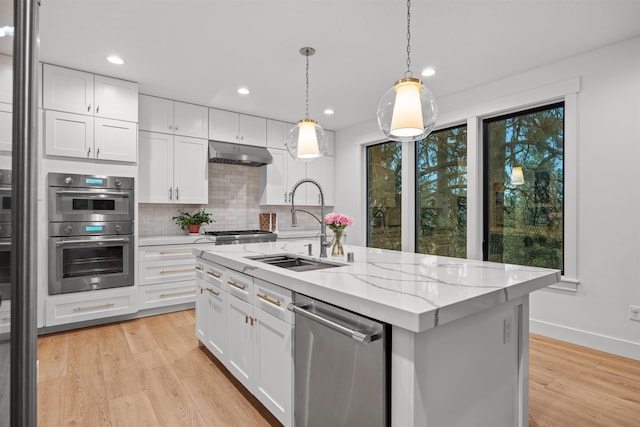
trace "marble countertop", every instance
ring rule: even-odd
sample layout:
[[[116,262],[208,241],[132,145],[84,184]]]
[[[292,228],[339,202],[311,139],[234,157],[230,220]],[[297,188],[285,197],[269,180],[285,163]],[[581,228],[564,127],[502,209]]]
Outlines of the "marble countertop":
[[[189,244],[203,244],[201,243],[215,244],[215,237],[212,237],[200,234],[196,235],[186,235],[176,235],[154,236],[139,237],[138,242],[138,246],[151,246],[166,245]]]
[[[327,261],[343,263],[343,266],[314,271],[300,272],[291,271],[246,258],[253,256],[289,253],[307,256],[305,244],[313,243],[314,255],[318,255],[319,248],[316,240],[283,240],[278,242],[220,246],[205,250],[193,249],[195,255],[226,267],[281,286],[414,332],[421,332],[490,308],[500,303],[517,298],[560,281],[560,271],[547,269],[452,258],[353,246],[349,245],[345,250],[354,253],[355,263],[346,263],[346,257],[328,257]]]

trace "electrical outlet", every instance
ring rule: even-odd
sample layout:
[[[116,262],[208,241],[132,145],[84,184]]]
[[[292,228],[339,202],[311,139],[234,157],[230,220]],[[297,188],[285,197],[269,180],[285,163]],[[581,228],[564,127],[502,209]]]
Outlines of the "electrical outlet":
[[[640,306],[636,306],[630,305],[629,308],[629,319],[637,321],[640,321]]]
[[[510,315],[509,317],[505,318],[503,322],[503,343],[505,344],[509,342],[511,342],[513,333],[513,319]]]
[[[148,215],[144,215],[143,214],[142,219],[143,224],[148,224],[149,222],[149,217]]]

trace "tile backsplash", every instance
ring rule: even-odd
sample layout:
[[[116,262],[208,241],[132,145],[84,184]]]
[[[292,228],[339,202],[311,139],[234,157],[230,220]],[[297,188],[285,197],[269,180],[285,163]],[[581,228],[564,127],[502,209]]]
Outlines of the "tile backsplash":
[[[179,235],[187,233],[177,226],[172,218],[182,211],[192,212],[203,209],[212,214],[216,222],[202,227],[206,230],[226,230],[259,229],[259,213],[277,213],[278,231],[301,230],[319,230],[319,225],[315,219],[306,213],[298,213],[298,228],[291,228],[290,206],[258,206],[258,168],[244,166],[210,163],[208,167],[209,189],[209,203],[205,205],[153,204],[138,204],[138,234],[143,237],[165,235]],[[319,217],[320,213],[320,207],[304,207]]]

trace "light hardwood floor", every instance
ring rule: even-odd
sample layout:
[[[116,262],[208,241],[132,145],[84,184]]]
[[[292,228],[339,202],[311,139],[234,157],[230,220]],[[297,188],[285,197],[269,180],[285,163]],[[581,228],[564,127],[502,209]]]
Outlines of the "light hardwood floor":
[[[278,422],[203,348],[199,347],[194,330],[194,311],[190,310],[79,330],[42,336],[38,341],[38,356],[40,363],[38,390],[38,426],[226,426],[279,426]],[[530,405],[529,422],[531,427],[554,426],[594,426],[613,427],[640,426],[640,362],[611,355],[538,336],[532,335],[530,357]]]

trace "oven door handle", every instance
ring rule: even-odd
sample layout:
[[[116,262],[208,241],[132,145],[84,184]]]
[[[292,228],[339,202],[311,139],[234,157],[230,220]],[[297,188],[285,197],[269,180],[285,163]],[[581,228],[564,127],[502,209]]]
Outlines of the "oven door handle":
[[[11,246],[12,243],[10,242],[0,242],[0,246]]]
[[[74,190],[59,190],[55,192],[58,195],[82,195],[99,196],[103,195],[114,196],[129,197],[129,192],[106,191],[108,192],[98,192],[87,190],[88,191]]]
[[[71,244],[92,244],[108,242],[109,243],[117,242],[124,243],[129,243],[130,239],[128,238],[117,238],[113,239],[109,239],[89,240],[60,240],[55,242],[56,245],[59,246]]]

